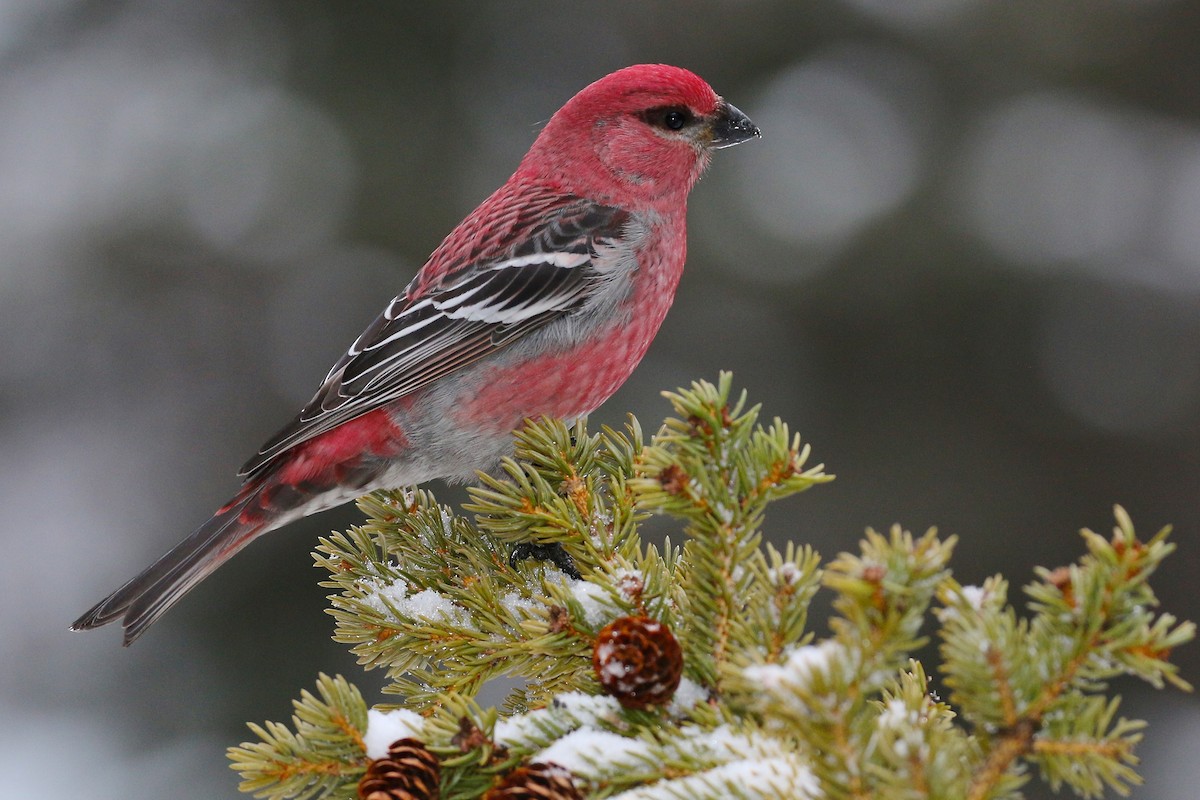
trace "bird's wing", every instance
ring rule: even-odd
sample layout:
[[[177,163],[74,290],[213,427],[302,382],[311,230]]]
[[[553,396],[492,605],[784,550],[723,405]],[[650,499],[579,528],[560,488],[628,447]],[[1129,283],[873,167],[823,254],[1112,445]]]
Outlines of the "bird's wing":
[[[395,298],[334,365],[311,401],[289,425],[278,431],[238,473],[248,477],[256,475],[287,449],[406,395],[476,361],[583,305],[588,297],[602,287],[603,278],[594,265],[599,245],[615,244],[625,236],[629,212],[573,198],[518,231],[508,231],[504,241],[481,259],[447,266],[431,260],[400,297]]]

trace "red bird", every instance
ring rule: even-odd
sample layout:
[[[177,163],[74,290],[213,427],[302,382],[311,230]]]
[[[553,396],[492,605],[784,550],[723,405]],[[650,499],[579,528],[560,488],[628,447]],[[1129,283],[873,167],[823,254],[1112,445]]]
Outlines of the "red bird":
[[[309,404],[241,468],[242,490],[188,538],[78,619],[72,629],[92,629],[121,618],[127,646],[195,585],[257,537],[283,525],[381,488],[415,484],[437,478],[470,482],[478,470],[492,471],[512,449],[512,433],[525,419],[543,416],[573,419],[589,414],[620,387],[643,357],[671,305],[686,257],[686,198],[716,150],[760,136],[759,128],[694,73],[668,65],[637,65],[612,73],[580,91],[550,119],[513,175],[445,238],[410,284],[336,362]]]

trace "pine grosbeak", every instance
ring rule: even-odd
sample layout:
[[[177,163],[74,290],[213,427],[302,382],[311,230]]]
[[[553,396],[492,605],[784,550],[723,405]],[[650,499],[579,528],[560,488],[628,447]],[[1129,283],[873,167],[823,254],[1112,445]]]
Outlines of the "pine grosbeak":
[[[686,197],[710,161],[710,152],[761,135],[752,122],[691,71],[664,65],[638,65],[617,71],[583,89],[550,119],[511,178],[448,234],[413,280],[337,361],[309,404],[244,465],[242,490],[191,536],[75,621],[73,629],[91,629],[122,618],[127,646],[189,590],[258,536],[300,518],[341,504],[376,489],[434,480],[469,481],[478,470],[493,471],[512,447],[512,432],[527,418],[543,416],[573,419],[589,414],[618,389],[643,357],[671,304],[684,265]]]

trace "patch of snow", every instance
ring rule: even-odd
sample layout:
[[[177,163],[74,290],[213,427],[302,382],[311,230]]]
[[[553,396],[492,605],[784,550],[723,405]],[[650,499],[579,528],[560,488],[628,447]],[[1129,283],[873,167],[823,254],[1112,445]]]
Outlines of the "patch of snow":
[[[586,623],[594,627],[598,626],[605,620],[610,611],[609,595],[606,589],[598,584],[583,580],[576,580],[571,582],[569,587],[573,596],[583,609]]]
[[[542,735],[542,730],[538,723],[546,721],[546,714],[539,712],[532,712],[498,719],[494,727],[493,739],[496,744],[505,746],[526,745],[532,740]]]
[[[576,691],[566,693],[556,696],[554,703],[554,708],[563,710],[573,718],[581,722],[592,722],[604,718],[610,718],[621,711],[621,706],[615,698],[605,695],[592,695]]]
[[[513,590],[506,593],[499,598],[500,604],[511,617],[518,620],[535,617],[537,611],[543,608],[543,605],[534,599],[523,596],[520,592]]]
[[[685,677],[681,680],[668,708],[669,713],[674,716],[683,716],[700,703],[708,700],[708,692],[704,687]]]
[[[385,756],[390,745],[398,740],[410,737],[422,738],[424,719],[418,714],[408,709],[400,709],[385,711],[370,709],[368,713],[368,727],[363,737],[368,757],[372,759],[378,759]]]
[[[972,608],[977,611],[982,609],[984,602],[987,597],[987,592],[985,588],[977,586],[969,585],[967,586],[962,586],[960,591],[963,598],[968,604]]]
[[[426,589],[409,597],[404,608],[398,609],[410,616],[433,621],[440,621],[444,620],[458,623],[465,622],[466,612],[456,605],[448,598],[431,589]]]
[[[798,584],[802,574],[795,564],[790,562],[785,562],[778,567],[769,569],[768,573],[768,577],[772,584],[778,586],[790,586]]]
[[[421,619],[433,622],[447,622],[464,628],[471,621],[468,612],[454,603],[451,599],[431,589],[425,589],[409,596],[409,585],[401,578],[390,582],[376,585],[373,592],[364,597],[363,602],[383,615],[391,614],[390,606],[399,614],[412,619]]]
[[[608,773],[621,761],[635,759],[646,752],[646,743],[638,739],[625,737],[610,732],[584,726],[567,734],[531,758],[532,762],[557,764],[582,777],[599,777]]]
[[[713,788],[722,788],[732,796],[770,800],[786,797],[792,800],[814,799],[821,796],[819,782],[811,770],[796,758],[777,757],[766,759],[751,758],[733,761],[696,774],[631,789],[613,796],[611,800],[678,800],[682,798],[711,795]]]
[[[408,585],[403,579],[398,578],[389,582],[381,580],[362,581],[361,585],[370,592],[362,599],[365,604],[382,614],[390,613],[384,601],[389,601],[394,605],[401,603],[407,597]]]
[[[602,695],[589,695],[582,692],[569,692],[557,696],[551,706],[497,720],[493,737],[497,744],[509,746],[522,745],[527,746],[543,738],[545,729],[593,726],[603,719],[615,719],[622,708],[614,698]]]
[[[857,657],[837,640],[829,639],[818,644],[792,648],[784,662],[779,664],[754,665],[746,668],[743,673],[749,680],[759,683],[767,692],[795,704],[801,704],[799,694],[810,690],[816,676],[828,675],[835,669],[853,665]]]
[[[917,725],[919,721],[917,713],[909,710],[904,702],[896,697],[887,702],[877,721],[878,725],[882,728],[888,728],[896,730],[907,730],[912,726]]]

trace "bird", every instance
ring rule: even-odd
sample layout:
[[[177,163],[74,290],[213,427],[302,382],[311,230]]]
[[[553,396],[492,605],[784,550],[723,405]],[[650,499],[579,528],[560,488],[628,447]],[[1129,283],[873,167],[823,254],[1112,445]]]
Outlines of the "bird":
[[[416,485],[435,479],[465,483],[497,468],[513,447],[513,431],[530,418],[580,419],[596,409],[624,383],[645,354],[672,303],[685,264],[687,197],[717,150],[762,136],[758,127],[691,70],[663,64],[639,64],[618,70],[581,89],[546,122],[511,177],[446,236],[416,275],[334,364],[309,403],[240,468],[241,489],[186,539],[74,621],[72,630],[93,629],[121,619],[126,647],[203,579],[257,538],[284,525],[380,489]]]

